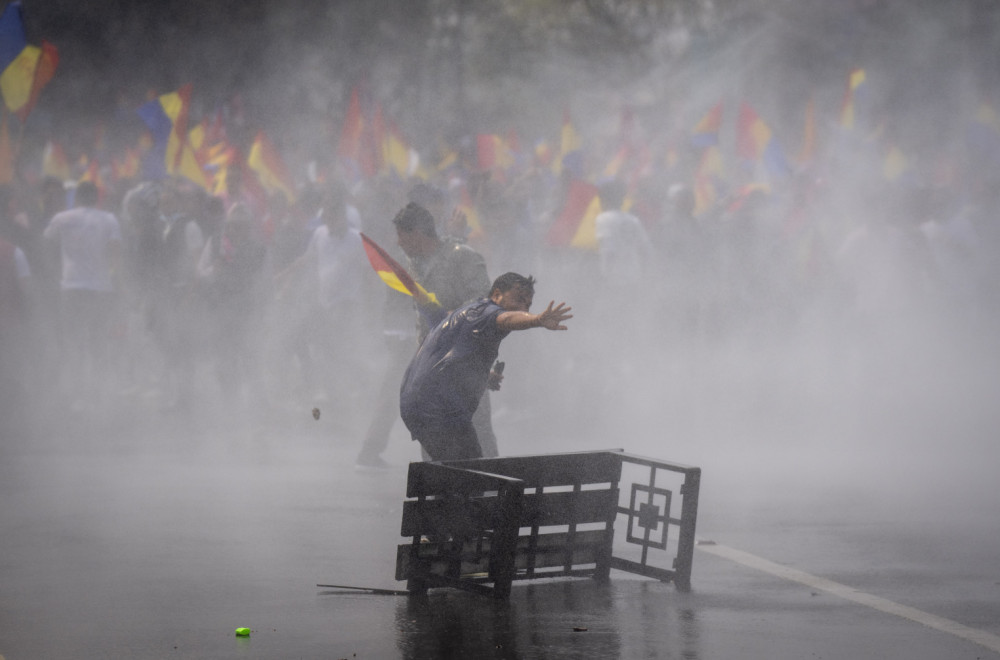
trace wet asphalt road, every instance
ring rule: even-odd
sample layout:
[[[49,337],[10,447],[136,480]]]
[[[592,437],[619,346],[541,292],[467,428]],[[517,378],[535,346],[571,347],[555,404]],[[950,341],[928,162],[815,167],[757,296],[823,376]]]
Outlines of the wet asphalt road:
[[[5,659],[176,658],[682,658],[686,659],[883,658],[906,660],[1000,658],[990,639],[1000,640],[1000,520],[990,466],[974,466],[956,480],[956,464],[907,467],[905,455],[896,460],[907,487],[868,490],[862,485],[894,466],[874,462],[854,471],[854,482],[832,481],[839,454],[783,452],[785,463],[738,466],[714,457],[703,466],[702,501],[691,593],[678,593],[672,586],[616,572],[605,586],[581,579],[516,585],[509,604],[448,590],[433,590],[423,599],[317,589],[317,582],[399,588],[393,576],[407,461],[418,459],[416,449],[397,428],[387,457],[397,467],[377,474],[353,471],[357,429],[339,428],[327,418],[314,424],[305,409],[295,423],[259,428],[222,423],[215,430],[163,424],[132,437],[120,427],[95,439],[85,418],[57,425],[30,441],[8,442],[0,464],[0,653]],[[719,555],[718,548],[732,548],[818,578],[986,633],[986,644],[804,584]],[[508,453],[538,453],[536,445],[497,421]],[[234,630],[251,627],[250,638],[236,638]],[[639,452],[670,460],[670,452]],[[973,489],[975,497],[951,497]]]

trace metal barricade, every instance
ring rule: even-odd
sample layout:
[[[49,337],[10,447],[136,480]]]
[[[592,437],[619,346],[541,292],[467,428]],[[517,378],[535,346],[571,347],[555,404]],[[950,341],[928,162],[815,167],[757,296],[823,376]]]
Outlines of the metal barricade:
[[[690,588],[701,469],[629,454],[621,450],[599,451],[410,464],[401,533],[412,541],[397,548],[396,580],[406,580],[411,594],[435,587],[452,587],[507,598],[514,580],[577,576],[608,579],[611,568],[671,582],[684,591]]]

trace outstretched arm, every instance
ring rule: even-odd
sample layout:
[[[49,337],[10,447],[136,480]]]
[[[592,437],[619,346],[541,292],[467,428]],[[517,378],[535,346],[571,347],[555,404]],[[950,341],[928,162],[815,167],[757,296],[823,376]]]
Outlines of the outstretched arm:
[[[538,314],[532,314],[528,312],[516,311],[510,311],[504,312],[497,316],[497,327],[501,330],[507,331],[524,330],[537,327],[543,327],[550,330],[567,330],[566,326],[561,323],[571,318],[571,307],[567,307],[565,303],[561,303],[556,307],[553,300],[544,311]]]

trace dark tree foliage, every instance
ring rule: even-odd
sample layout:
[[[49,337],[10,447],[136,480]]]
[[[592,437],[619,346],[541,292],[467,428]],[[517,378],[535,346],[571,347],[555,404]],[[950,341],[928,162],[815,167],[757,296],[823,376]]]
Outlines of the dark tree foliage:
[[[156,0],[22,0],[29,41],[49,40],[60,48],[60,68],[27,128],[43,134],[66,129],[71,117],[86,123],[130,112],[151,95],[192,83],[196,91],[192,113],[197,118],[237,99],[247,128],[282,126],[294,141],[314,139],[317,131],[334,131],[319,119],[341,116],[352,85],[365,83],[412,136],[430,119],[445,133],[460,134],[480,128],[499,131],[527,108],[548,110],[543,123],[558,121],[558,113],[583,93],[639,98],[661,117],[667,104],[719,96],[720,89],[703,83],[726,76],[727,93],[755,98],[772,116],[796,105],[818,86],[831,97],[840,94],[845,70],[861,65],[885,74],[893,102],[909,109],[927,104],[927,112],[914,114],[913,122],[941,122],[942,104],[925,102],[952,92],[960,70],[984,90],[996,90],[1000,60],[997,1],[989,0],[665,0],[335,0]]]

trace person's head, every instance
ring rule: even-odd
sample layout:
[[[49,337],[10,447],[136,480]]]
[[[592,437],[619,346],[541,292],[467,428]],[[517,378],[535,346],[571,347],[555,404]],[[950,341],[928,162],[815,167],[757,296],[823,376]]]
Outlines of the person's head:
[[[418,258],[428,256],[434,252],[441,243],[437,233],[433,216],[425,208],[411,201],[401,210],[397,214],[393,220],[397,233],[397,240],[400,247],[406,255],[412,258]]]
[[[75,196],[76,205],[86,207],[94,207],[98,204],[99,192],[97,187],[92,181],[84,181],[79,184],[76,189]]]
[[[528,312],[533,301],[535,280],[532,276],[525,276],[512,272],[507,272],[497,278],[492,284],[489,297],[495,303],[507,311],[517,311]]]
[[[46,214],[51,215],[65,208],[66,202],[66,191],[63,182],[57,178],[50,176],[44,176],[41,186],[41,190],[43,210]]]
[[[688,218],[693,217],[696,201],[694,190],[689,186],[681,184],[675,184],[670,187],[668,191],[668,198],[671,204],[671,210],[675,218]]]

